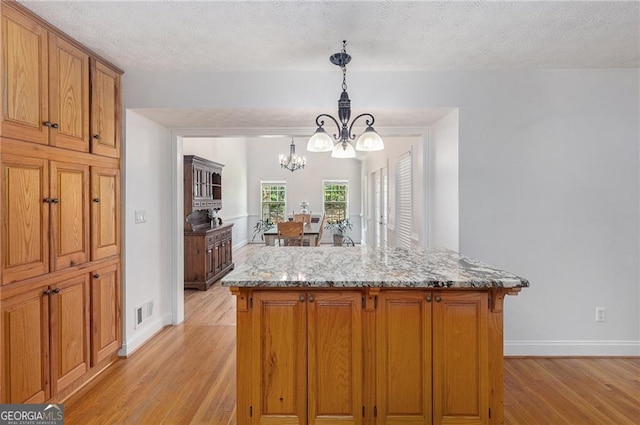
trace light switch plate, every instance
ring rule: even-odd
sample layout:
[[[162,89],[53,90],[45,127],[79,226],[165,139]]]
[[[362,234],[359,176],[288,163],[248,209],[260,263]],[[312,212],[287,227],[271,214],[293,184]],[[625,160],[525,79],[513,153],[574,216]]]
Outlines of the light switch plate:
[[[146,223],[147,219],[147,215],[146,210],[138,210],[140,211],[135,211],[135,224],[137,224]]]

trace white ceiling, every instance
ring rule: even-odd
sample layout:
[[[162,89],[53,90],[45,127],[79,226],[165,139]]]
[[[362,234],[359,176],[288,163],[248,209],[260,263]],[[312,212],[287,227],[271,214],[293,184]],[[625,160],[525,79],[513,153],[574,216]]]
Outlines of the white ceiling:
[[[309,70],[328,71],[336,68],[327,61],[330,55],[341,50],[342,39],[348,40],[347,51],[354,58],[348,68],[354,70],[504,69],[531,68],[640,68],[640,2],[544,1],[481,2],[439,1],[136,1],[18,1],[26,7],[127,72],[133,70]],[[145,110],[143,114],[168,127],[240,127],[248,125],[260,127],[256,122],[264,119],[265,123],[281,122],[287,126],[308,125],[308,110],[303,114],[288,110],[255,113],[251,111],[192,111]],[[412,126],[420,126],[446,111],[421,111],[388,112],[397,121],[413,117]]]

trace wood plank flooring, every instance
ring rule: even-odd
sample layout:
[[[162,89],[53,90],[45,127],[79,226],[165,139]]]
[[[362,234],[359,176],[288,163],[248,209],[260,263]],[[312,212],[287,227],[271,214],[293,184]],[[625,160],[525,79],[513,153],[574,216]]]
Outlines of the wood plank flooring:
[[[234,297],[217,283],[207,291],[185,290],[185,322],[178,326],[167,327],[126,360],[121,360],[64,403],[66,425],[111,424],[194,424],[235,425],[235,312]],[[505,362],[505,425],[636,425],[640,423],[640,358],[507,358]],[[233,254],[237,265],[262,245],[245,246]]]

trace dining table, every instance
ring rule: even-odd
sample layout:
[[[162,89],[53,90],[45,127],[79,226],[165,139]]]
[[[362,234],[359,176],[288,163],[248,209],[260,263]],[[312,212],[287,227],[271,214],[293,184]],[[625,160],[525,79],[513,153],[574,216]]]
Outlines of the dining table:
[[[321,230],[322,222],[310,223],[304,223],[303,230],[303,236],[304,240],[309,242],[308,246],[316,246]],[[271,246],[276,245],[277,235],[277,226],[275,226],[268,230],[264,231],[264,240],[266,245]]]

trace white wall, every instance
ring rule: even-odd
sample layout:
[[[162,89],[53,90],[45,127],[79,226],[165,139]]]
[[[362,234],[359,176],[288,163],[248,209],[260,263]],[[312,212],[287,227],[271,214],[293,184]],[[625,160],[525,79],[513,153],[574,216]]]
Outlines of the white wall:
[[[171,195],[172,179],[170,171],[171,167],[171,136],[169,130],[127,109],[125,119],[126,127],[124,179],[125,183],[124,198],[125,257],[124,264],[124,305],[123,309],[124,341],[120,355],[129,355],[144,342],[163,327],[171,323],[171,288],[170,269],[171,245],[170,241]],[[153,314],[136,329],[134,327],[134,307],[151,300],[154,306]],[[135,212],[139,210],[145,210],[147,215],[147,223],[135,224]]]
[[[424,206],[424,199],[428,191],[422,186],[425,171],[423,164],[424,136],[414,136],[410,137],[384,137],[385,149],[381,151],[369,152],[363,160],[363,175],[368,179],[368,201],[373,206],[372,193],[372,183],[371,174],[387,166],[388,176],[388,247],[396,246],[396,234],[395,229],[397,212],[396,207],[396,163],[399,157],[410,151],[412,155],[412,207],[413,213],[412,220],[412,241],[415,247],[426,246],[425,237],[425,227],[427,216]],[[367,227],[368,231],[368,243],[372,244],[374,217],[375,212],[371,211]]]
[[[312,214],[323,214],[323,180],[347,180],[349,184],[348,213],[354,228],[347,233],[357,244],[360,240],[361,191],[360,184],[360,161],[353,159],[338,159],[332,158],[330,152],[319,153],[306,151],[306,140],[301,138],[294,139],[296,144],[296,153],[307,155],[307,164],[304,169],[293,172],[280,167],[278,160],[279,154],[284,153],[288,155],[291,138],[253,138],[248,141],[248,200],[250,240],[253,234],[253,227],[260,216],[261,207],[260,186],[261,180],[273,180],[286,181],[287,189],[286,210],[289,215],[294,211],[299,212],[301,200],[306,200],[309,204],[308,208]],[[323,242],[330,242],[331,238],[330,232],[324,232],[323,237]],[[257,237],[253,242],[259,242],[261,238]]]
[[[232,239],[234,248],[241,247],[247,243],[247,218],[248,214],[247,203],[247,171],[248,167],[247,156],[247,141],[243,138],[221,138],[183,137],[183,155],[196,155],[225,165],[223,169],[222,180],[223,184],[222,197],[222,208],[218,215],[225,223],[234,222]]]
[[[459,107],[459,234],[460,252],[531,279],[531,287],[505,302],[506,354],[640,354],[639,280],[640,236],[639,70],[608,70],[435,71],[431,72],[350,72],[350,95],[358,104],[373,108]],[[182,108],[268,108],[293,107],[335,110],[335,72],[238,72],[234,73],[178,72],[149,73],[127,70],[124,83],[124,101],[127,108],[163,107]],[[127,153],[127,160],[153,174],[164,166]],[[607,306],[608,322],[594,323],[595,306]],[[376,116],[377,129],[382,133],[384,117]],[[159,265],[168,258],[159,256],[153,260]],[[127,187],[139,184],[128,178]]]
[[[429,162],[429,197],[428,242],[429,246],[441,246],[459,252],[459,190],[458,132],[459,114],[457,109],[441,119],[430,128],[428,156]]]

